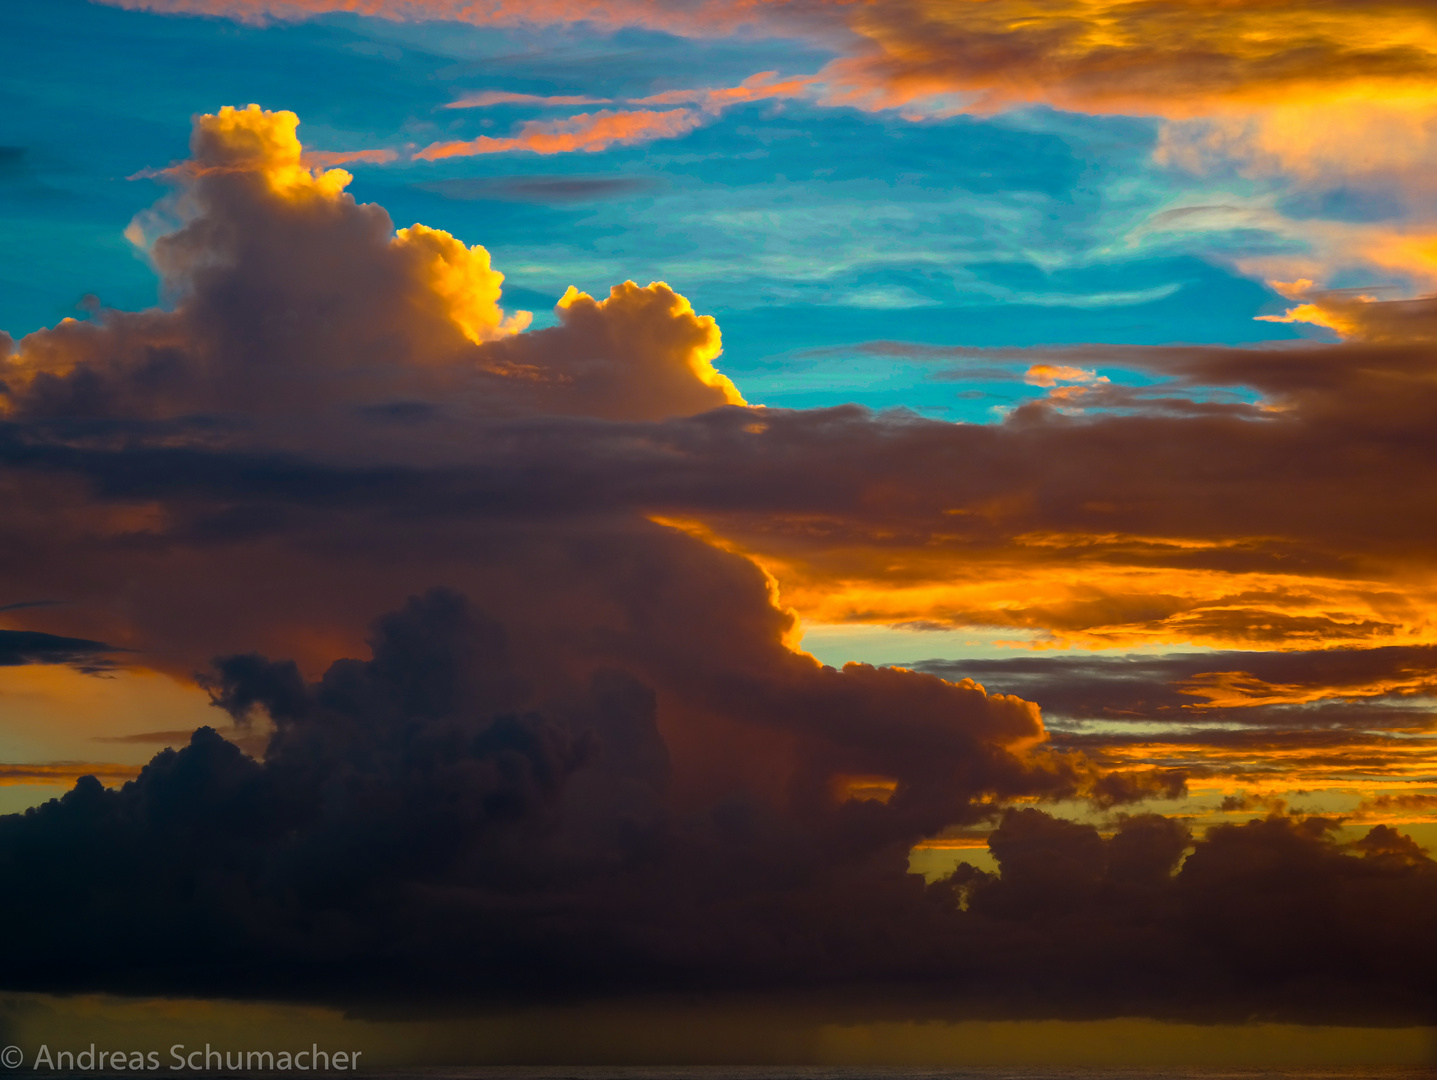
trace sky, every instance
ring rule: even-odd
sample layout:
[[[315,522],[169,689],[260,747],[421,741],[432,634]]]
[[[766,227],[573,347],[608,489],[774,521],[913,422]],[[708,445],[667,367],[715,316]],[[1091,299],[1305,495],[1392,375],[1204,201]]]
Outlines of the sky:
[[[1267,0],[56,0],[4,8],[0,98],[0,876],[0,920],[28,928],[1,973],[0,1037],[116,1029],[117,1015],[190,1032],[345,1031],[392,1064],[437,1043],[462,1060],[715,1060],[714,1045],[772,1061],[1422,1062],[1434,1053],[1437,877],[1437,505],[1437,197],[1437,17],[1425,3]]]

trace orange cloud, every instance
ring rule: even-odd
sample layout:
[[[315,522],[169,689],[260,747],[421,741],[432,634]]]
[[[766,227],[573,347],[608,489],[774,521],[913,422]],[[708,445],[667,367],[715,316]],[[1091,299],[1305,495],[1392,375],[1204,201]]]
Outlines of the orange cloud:
[[[1323,290],[1306,278],[1293,282],[1268,282],[1280,294],[1299,303],[1281,315],[1257,316],[1258,320],[1280,323],[1304,323],[1328,328],[1348,339],[1376,343],[1412,343],[1437,340],[1437,305],[1431,297],[1415,300],[1383,301],[1365,292],[1356,290]]]
[[[337,9],[399,20],[452,19],[482,25],[547,24],[587,21],[608,28],[633,25],[698,36],[730,33],[743,26],[762,33],[821,40],[846,52],[823,73],[829,101],[888,109],[957,94],[968,97],[970,106],[988,110],[1038,102],[1090,112],[1132,112],[1176,118],[1198,116],[1229,106],[1375,102],[1399,108],[1406,98],[1430,96],[1437,71],[1437,27],[1427,6],[1412,1],[1359,4],[1338,0],[1211,4],[1202,0],[1160,0],[1139,4],[1105,0],[878,0],[869,3],[742,0],[738,2],[654,3],[643,0],[534,0],[527,2],[448,0],[108,0],[120,6],[173,13],[198,12],[241,18],[300,18]],[[1302,138],[1273,125],[1269,138]]]
[[[1200,569],[1195,567],[1147,568],[1144,562],[1193,563],[1207,560],[1183,555],[1183,545],[1131,544],[1099,536],[1073,537],[1067,546],[1031,549],[1024,561],[1022,540],[990,550],[939,532],[926,546],[897,544],[891,529],[838,551],[820,541],[818,529],[780,520],[755,533],[742,530],[746,550],[779,581],[784,599],[814,623],[927,624],[934,627],[978,627],[1015,630],[1014,644],[1027,644],[1016,633],[1036,634],[1036,646],[1112,649],[1163,645],[1248,648],[1358,646],[1437,642],[1437,592],[1425,583],[1395,579],[1365,581]],[[719,530],[730,537],[743,528],[724,523]],[[810,546],[801,542],[804,530],[813,540]]]
[[[1437,749],[1430,738],[1340,733],[1334,736],[1297,732],[1240,734],[1228,740],[1210,731],[1194,730],[1177,736],[1108,742],[1097,755],[1105,767],[1184,768],[1201,779],[1192,786],[1194,794],[1228,790],[1234,783],[1259,784],[1266,794],[1302,795],[1318,789],[1370,797],[1405,792],[1429,779],[1437,762]],[[1406,821],[1419,820],[1425,807],[1413,806]]]
[[[180,177],[243,175],[262,177],[272,192],[294,201],[309,199],[335,200],[353,178],[342,169],[313,168],[304,161],[304,151],[296,135],[299,119],[293,112],[264,110],[254,103],[242,109],[226,106],[214,114],[198,118],[191,141],[192,159],[169,172]]]
[[[1437,25],[1428,6],[1411,0],[1362,5],[1348,0],[1268,0],[1214,4],[1205,0],[869,0],[652,3],[641,0],[536,0],[532,3],[454,0],[106,0],[121,6],[174,13],[199,12],[250,20],[303,18],[336,9],[398,20],[453,19],[485,26],[590,22],[607,29],[640,26],[694,36],[726,35],[739,30],[816,41],[841,54],[817,76],[775,81],[767,72],[735,88],[667,91],[641,100],[647,104],[694,104],[708,111],[762,97],[810,95],[827,104],[899,110],[911,118],[1042,104],[1089,113],[1155,115],[1166,119],[1158,160],[1198,172],[1231,167],[1251,175],[1396,186],[1418,201],[1427,201],[1425,179],[1437,161]],[[451,153],[599,149],[630,137],[584,142],[580,130],[534,127],[516,138],[435,144]],[[599,103],[577,95],[554,97],[487,91],[451,105]]]
[[[1241,174],[1257,177],[1281,176],[1306,182],[1366,184],[1421,197],[1422,179],[1437,160],[1437,87],[1429,81],[1413,84],[1385,85],[1379,80],[1358,79],[1327,89],[1298,89],[1290,100],[1248,105],[1215,105],[1206,116],[1172,121],[1163,127],[1156,160],[1201,174],[1234,166]]]
[[[1193,0],[1132,4],[1101,0],[1063,0],[1051,4],[1030,0],[898,1],[852,8],[848,24],[864,43],[826,69],[832,99],[873,107],[896,107],[942,93],[972,94],[972,106],[986,110],[1039,102],[1086,112],[1132,112],[1177,117],[1202,115],[1223,104],[1248,106],[1350,93],[1364,79],[1369,96],[1378,97],[1377,87],[1429,86],[1437,71],[1437,29],[1427,8],[1417,4],[1351,5],[1340,1],[1314,4],[1283,0],[1219,5]]]
[[[381,164],[391,163],[400,159],[398,151],[391,149],[371,149],[352,151],[305,151],[302,158],[303,163],[311,167],[323,169],[348,163]]]
[[[783,79],[774,71],[755,74],[746,79],[737,87],[669,91],[632,100],[631,104],[652,105],[675,104],[694,104],[707,112],[716,113],[729,106],[773,98],[789,98],[807,95],[818,81],[816,75]]]
[[[481,362],[495,372],[531,372],[538,380],[528,382],[538,396],[530,401],[561,413],[575,412],[618,419],[658,419],[677,414],[693,414],[724,405],[746,404],[736,385],[713,366],[722,351],[720,331],[713,317],[696,315],[689,301],[660,281],[643,287],[627,282],[612,288],[607,299],[597,300],[571,286],[555,305],[560,326],[493,343],[481,353]]]
[[[518,136],[507,138],[481,136],[472,140],[433,143],[414,154],[415,159],[433,161],[452,157],[524,151],[545,155],[580,151],[597,152],[615,145],[630,145],[655,139],[677,137],[695,129],[702,123],[701,114],[687,109],[660,111],[604,111],[582,114],[559,120],[525,122]]]
[[[468,247],[448,233],[418,224],[397,231],[392,243],[395,250],[411,257],[414,266],[413,275],[436,301],[436,306],[463,331],[465,337],[476,344],[504,337],[522,330],[531,322],[530,312],[520,312],[506,316],[499,304],[503,275],[492,268],[488,252],[478,245]]]
[[[319,441],[327,437],[323,415],[343,426],[343,409],[382,407],[389,401],[448,395],[488,413],[525,409],[616,418],[655,419],[744,402],[736,387],[712,365],[722,349],[717,326],[664,284],[619,286],[602,302],[572,290],[558,304],[559,326],[528,335],[529,312],[506,312],[500,303],[504,279],[484,249],[420,224],[397,230],[380,207],[359,205],[344,190],[351,177],[342,169],[319,170],[306,163],[294,114],[249,107],[197,118],[192,159],[166,172],[181,191],[152,215],[138,217],[130,235],[146,246],[177,306],[173,312],[107,313],[87,323],[71,320],[23,339],[4,365],[9,394],[0,397],[0,412],[59,408],[82,380],[106,382],[108,410],[162,416],[249,407],[265,412],[305,411],[312,420],[290,435]],[[163,387],[139,391],[135,380],[160,350],[175,367]]]
[[[1056,387],[1061,383],[1096,384],[1109,382],[1107,377],[1097,376],[1095,372],[1065,365],[1036,364],[1029,367],[1025,375],[1024,381],[1031,385],[1048,388]]]
[[[434,143],[413,155],[418,160],[440,160],[449,157],[511,152],[520,150],[543,154],[578,152],[597,152],[616,145],[629,145],[683,135],[704,123],[701,114],[684,108],[664,111],[607,110],[555,120],[526,121],[517,137],[503,138],[481,136],[473,140]],[[713,115],[732,105],[766,99],[799,96],[808,92],[816,80],[812,77],[781,79],[776,72],[763,72],[747,78],[737,87],[669,91],[627,101],[635,105],[697,105],[702,113]],[[609,99],[486,91],[469,95],[449,104],[447,108],[483,107],[496,104],[572,105],[609,103]]]

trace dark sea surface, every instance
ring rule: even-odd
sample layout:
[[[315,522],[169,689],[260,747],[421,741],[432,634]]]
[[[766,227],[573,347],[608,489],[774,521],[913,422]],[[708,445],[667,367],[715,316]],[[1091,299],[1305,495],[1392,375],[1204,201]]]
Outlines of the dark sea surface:
[[[362,1072],[372,1080],[1253,1080],[1269,1077],[1285,1080],[1432,1080],[1437,1077],[1437,1065],[1417,1066],[1228,1067],[1102,1066],[842,1066],[572,1066],[526,1066],[438,1067]]]
[[[1089,1066],[858,1066],[642,1066],[523,1066],[421,1067],[361,1070],[356,1074],[370,1080],[1263,1080],[1437,1080],[1437,1065],[1295,1067],[1278,1065],[1245,1067]],[[225,1078],[294,1077],[293,1071],[281,1073],[249,1072],[185,1073],[199,1080],[221,1080]],[[18,1078],[44,1075],[52,1080],[95,1079],[96,1072],[32,1072],[21,1069],[9,1073]]]
[[[509,1066],[443,1067],[420,1069],[363,1071],[370,1080],[1255,1080],[1259,1077],[1278,1077],[1282,1080],[1433,1080],[1437,1073],[1435,1066],[1327,1066],[1317,1067],[1269,1066],[1237,1067],[1095,1066]]]

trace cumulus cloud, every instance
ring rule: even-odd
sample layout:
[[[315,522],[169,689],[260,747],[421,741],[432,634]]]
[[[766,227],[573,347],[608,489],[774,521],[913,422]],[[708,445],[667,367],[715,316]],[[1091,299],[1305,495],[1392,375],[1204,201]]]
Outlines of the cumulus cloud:
[[[165,292],[176,300],[175,311],[105,312],[89,324],[71,320],[25,340],[5,368],[9,413],[152,418],[295,409],[308,414],[446,392],[487,397],[487,407],[585,413],[589,394],[607,399],[600,413],[646,419],[743,400],[711,364],[720,351],[718,329],[665,286],[624,286],[600,303],[574,293],[560,303],[561,327],[494,351],[529,323],[529,312],[507,313],[499,306],[503,279],[483,249],[419,224],[396,231],[381,207],[357,204],[344,191],[349,173],[309,167],[295,133],[297,117],[252,106],[201,118],[196,125],[193,158],[168,172],[180,190],[158,212],[138,218],[135,232],[180,222],[148,244]],[[636,414],[615,403],[642,399]]]
[[[69,601],[26,611],[34,633],[135,648],[154,669],[201,679],[239,731],[275,728],[260,760],[206,728],[117,791],[82,778],[64,799],[0,821],[0,874],[34,887],[7,891],[0,914],[33,929],[6,965],[14,987],[357,997],[381,991],[509,998],[707,989],[901,988],[1011,1015],[1320,1015],[1356,1008],[1401,1015],[1430,1006],[1428,938],[1392,953],[1394,929],[1430,906],[1431,864],[1387,826],[1344,848],[1327,823],[1274,818],[1191,841],[1181,824],[1136,814],[1107,831],[1006,808],[1017,802],[1085,799],[1096,811],[1182,795],[1187,770],[1123,739],[1053,738],[1038,708],[1053,689],[1021,697],[954,672],[826,666],[795,648],[798,615],[1034,628],[1075,640],[1428,646],[1430,515],[1393,492],[1429,489],[1427,345],[1409,338],[1277,349],[1078,349],[1006,358],[1056,384],[1082,377],[1083,413],[1047,396],[986,427],[847,408],[801,411],[751,408],[719,369],[719,328],[667,285],[622,283],[600,300],[571,289],[540,332],[502,307],[502,278],[483,249],[352,200],[344,171],[306,165],[293,116],[254,107],[198,118],[190,160],[169,170],[176,194],[138,226],[172,306],[140,313],[106,311],[22,338],[4,359],[0,543],[25,557],[0,567],[0,590]],[[1248,712],[1300,700],[1323,680],[1270,657],[1158,671],[1177,705]],[[996,820],[997,881],[969,868],[933,887],[905,871],[915,843]],[[1427,685],[1381,664],[1327,682],[1354,699]],[[1091,376],[1099,367],[1157,376],[1140,390]],[[1292,919],[1295,881],[1317,914]],[[1253,906],[1285,917],[1244,923]],[[1397,922],[1367,918],[1383,902]]]
[[[865,918],[944,917],[902,870],[909,839],[940,821],[979,814],[977,795],[1074,791],[1077,778],[1070,760],[1023,753],[1042,733],[1032,705],[926,675],[853,666],[840,673],[790,653],[781,672],[689,671],[687,681],[717,722],[754,724],[746,748],[769,752],[750,766],[750,785],[714,752],[696,759],[686,743],[715,733],[677,731],[664,697],[619,667],[564,672],[560,656],[519,657],[505,630],[452,591],[433,590],[373,625],[369,660],[337,660],[317,682],[305,682],[294,665],[245,654],[215,661],[215,701],[243,724],[262,710],[276,727],[261,765],[205,727],[181,751],[165,750],[118,792],[86,776],[62,799],[0,821],[0,867],[35,887],[8,892],[4,910],[35,930],[6,974],[11,987],[334,996],[453,993],[515,998],[700,987],[726,982],[757,989],[812,984],[827,972],[858,978],[928,963],[921,949],[874,950]],[[891,772],[894,792],[886,803],[834,801],[828,775],[860,763]],[[775,955],[772,940],[806,923],[808,930]],[[75,878],[80,866],[107,884],[98,892]],[[822,941],[831,934],[847,940],[834,955]]]
[[[299,996],[360,1004],[397,991],[410,1004],[441,997],[518,1002],[645,992],[724,989],[777,994],[824,989],[852,1012],[1083,1017],[1118,1015],[1420,1022],[1430,1003],[1431,936],[1421,915],[1437,897],[1437,865],[1395,830],[1379,824],[1354,844],[1337,842],[1330,820],[1277,815],[1213,829],[1196,841],[1182,822],[1148,814],[1118,817],[1111,835],[1028,808],[1006,811],[989,841],[1000,876],[962,864],[952,876],[925,887],[881,843],[892,804],[855,800],[795,819],[737,795],[698,813],[676,814],[665,804],[671,778],[650,692],[621,674],[601,673],[581,695],[534,709],[504,667],[502,635],[450,595],[432,593],[376,626],[373,660],[339,662],[297,702],[275,707],[278,732],[262,765],[203,728],[182,751],[167,750],[118,793],[83,778],[65,798],[0,822],[0,866],[29,888],[7,890],[0,908],[29,927],[6,968],[10,985]]]
[[[559,303],[559,326],[527,334],[499,305],[501,280],[484,251],[418,224],[395,232],[383,211],[345,196],[346,174],[305,165],[293,115],[250,108],[198,119],[191,160],[169,171],[179,190],[163,209],[176,223],[149,246],[175,308],[65,323],[24,339],[6,367],[7,484],[49,493],[4,524],[14,543],[43,521],[55,563],[36,558],[26,573],[65,578],[92,610],[115,581],[148,595],[121,633],[177,673],[222,654],[203,683],[240,726],[260,713],[276,728],[261,765],[207,729],[183,751],[166,751],[119,793],[84,778],[64,801],[4,822],[0,860],[65,892],[67,879],[34,861],[69,821],[136,870],[95,932],[139,940],[177,916],[216,946],[271,950],[275,972],[320,971],[312,993],[339,988],[399,922],[436,927],[498,908],[370,896],[404,880],[420,894],[521,889],[533,905],[598,874],[573,916],[577,939],[599,935],[573,977],[602,983],[615,955],[633,958],[623,977],[652,988],[703,976],[708,961],[681,944],[642,943],[640,909],[614,900],[644,889],[677,909],[682,892],[717,871],[733,877],[740,906],[762,906],[773,870],[801,852],[810,904],[828,904],[834,881],[880,856],[898,868],[913,841],[1010,796],[1087,796],[1103,804],[1181,785],[1181,776],[1135,776],[1122,792],[1083,755],[1050,751],[1034,704],[926,674],[853,665],[838,672],[789,647],[795,617],[775,604],[771,583],[753,563],[553,473],[503,464],[504,450],[562,451],[555,463],[594,464],[573,439],[605,431],[649,454],[642,423],[742,405],[735,386],[715,369],[719,330],[667,286],[623,284],[599,301],[571,289]],[[401,967],[451,984],[507,939],[514,958],[463,989],[482,994],[511,983],[556,941],[525,915],[499,938],[417,945]],[[129,481],[159,485],[136,501],[96,479],[54,482],[32,456],[55,452],[124,457]],[[374,625],[369,660],[333,660],[314,681],[315,643],[348,639],[396,590],[423,594]],[[119,941],[65,977],[70,984],[138,990]],[[878,771],[888,778],[892,799],[868,808],[833,799],[832,777]],[[257,876],[216,908],[188,888],[244,865]],[[280,983],[250,983],[216,954],[209,991],[275,991]],[[34,632],[11,637],[25,654],[99,644]],[[175,957],[160,962],[154,988],[204,988]],[[176,861],[154,895],[139,871],[165,850]],[[100,899],[82,891],[55,910],[54,932]],[[414,588],[440,580],[482,596],[503,625],[452,591]],[[268,660],[251,650],[281,648],[308,638],[301,663]],[[539,971],[533,993],[551,995],[570,973]],[[46,982],[38,966],[15,985]]]

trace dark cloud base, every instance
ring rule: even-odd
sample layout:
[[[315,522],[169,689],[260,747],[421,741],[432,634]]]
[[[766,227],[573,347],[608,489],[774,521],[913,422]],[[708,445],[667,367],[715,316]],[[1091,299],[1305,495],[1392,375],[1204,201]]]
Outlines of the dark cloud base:
[[[263,764],[204,727],[183,750],[160,752],[137,780],[114,792],[87,777],[62,799],[0,821],[0,875],[19,886],[0,894],[0,920],[27,930],[8,945],[4,981],[8,989],[281,997],[365,1005],[445,1001],[511,1005],[659,994],[803,994],[859,1015],[1249,1019],[1406,1024],[1431,1022],[1437,1001],[1429,976],[1437,956],[1437,866],[1397,832],[1379,825],[1354,845],[1335,842],[1332,821],[1277,816],[1212,829],[1196,843],[1182,822],[1151,814],[1120,816],[1112,836],[1029,808],[1003,811],[990,843],[1002,877],[964,866],[933,886],[905,872],[906,843],[886,839],[903,803],[848,802],[820,814],[777,808],[739,788],[688,813],[671,809],[671,754],[657,727],[654,691],[620,670],[597,671],[581,691],[545,696],[516,673],[504,630],[451,591],[435,590],[375,624],[370,661],[339,660],[314,684],[292,664],[241,654],[216,663],[214,700],[240,721],[263,709],[277,726]]]

